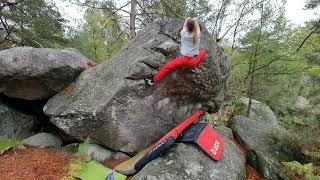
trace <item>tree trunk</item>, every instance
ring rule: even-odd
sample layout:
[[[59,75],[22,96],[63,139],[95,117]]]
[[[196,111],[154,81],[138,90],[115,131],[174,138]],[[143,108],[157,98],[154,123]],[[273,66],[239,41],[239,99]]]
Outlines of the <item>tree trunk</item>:
[[[247,108],[246,117],[248,117],[249,119],[251,108],[252,103],[253,89],[254,76],[253,73],[250,77],[250,79],[248,91],[248,96],[249,100]]]
[[[222,120],[223,116],[223,104],[222,104],[218,112],[218,126],[221,126],[222,124],[222,122],[223,118]]]
[[[256,72],[257,59],[260,43],[261,38],[262,34],[263,23],[264,7],[262,3],[260,7],[261,9],[259,30],[259,34],[257,38],[257,42],[255,46],[255,49],[253,55],[250,59],[248,75],[250,79],[250,80],[247,92],[249,100],[247,110],[246,115],[249,119],[250,112],[251,110],[252,100],[254,89],[253,91],[254,86],[255,70]]]
[[[131,4],[130,19],[130,38],[133,39],[131,38],[135,37],[136,33],[135,32],[135,26],[136,14],[136,10],[137,0],[131,0]]]

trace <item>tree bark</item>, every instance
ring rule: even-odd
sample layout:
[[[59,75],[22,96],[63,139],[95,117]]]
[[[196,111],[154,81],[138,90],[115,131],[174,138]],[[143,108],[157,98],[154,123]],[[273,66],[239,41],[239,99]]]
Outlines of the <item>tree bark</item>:
[[[136,34],[135,29],[136,12],[136,10],[137,0],[131,0],[131,4],[130,19],[130,37],[131,39],[134,38]]]

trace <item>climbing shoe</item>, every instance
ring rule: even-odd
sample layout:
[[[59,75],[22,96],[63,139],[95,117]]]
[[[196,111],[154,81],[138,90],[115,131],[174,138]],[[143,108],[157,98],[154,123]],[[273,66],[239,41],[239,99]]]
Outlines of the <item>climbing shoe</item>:
[[[144,78],[145,83],[148,85],[153,86],[154,85],[154,81],[153,80],[148,78]]]

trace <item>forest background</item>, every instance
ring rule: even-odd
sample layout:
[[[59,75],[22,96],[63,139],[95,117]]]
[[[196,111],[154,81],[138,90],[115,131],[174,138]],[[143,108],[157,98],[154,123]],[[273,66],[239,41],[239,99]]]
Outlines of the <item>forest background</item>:
[[[125,1],[99,0],[0,0],[0,50],[18,46],[28,46],[44,48],[76,48],[84,55],[97,63],[108,61],[112,57],[142,29],[157,18],[178,18],[183,19],[189,16],[198,17],[211,33],[213,37],[231,57],[232,64],[227,96],[224,105],[221,110],[224,125],[231,125],[232,117],[237,112],[237,102],[240,97],[246,97],[266,103],[274,111],[281,126],[294,134],[282,148],[288,151],[298,144],[303,150],[303,158],[297,157],[296,161],[287,165],[295,172],[307,167],[303,165],[313,163],[315,167],[319,165],[320,153],[320,53],[320,0],[305,0],[304,5],[306,21],[298,25],[291,22],[286,15],[287,0],[217,0],[213,1],[203,0],[129,0]],[[81,22],[67,20],[66,11],[73,6],[81,9],[81,13],[72,16],[80,16]],[[315,13],[310,17],[310,11]],[[62,4],[67,6],[61,8]]]

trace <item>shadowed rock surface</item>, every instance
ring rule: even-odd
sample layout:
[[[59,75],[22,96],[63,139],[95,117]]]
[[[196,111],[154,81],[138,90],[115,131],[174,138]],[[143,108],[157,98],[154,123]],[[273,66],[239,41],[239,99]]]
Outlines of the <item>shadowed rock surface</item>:
[[[32,133],[36,117],[29,115],[24,114],[4,104],[0,101],[0,136],[5,136],[9,138],[14,138],[21,139],[26,138],[32,135]]]
[[[47,99],[60,92],[73,81],[77,78],[77,77],[87,66],[88,59],[76,52],[68,50],[64,50],[44,48],[21,47],[17,47],[1,51],[0,52],[0,93],[2,93],[9,97],[31,100],[38,100]]]
[[[224,128],[216,131],[223,139],[225,143],[225,147],[221,161],[215,161],[210,158],[198,147],[193,144],[187,144],[179,143],[173,146],[168,153],[163,156],[156,159],[147,164],[143,169],[134,176],[133,176],[132,180],[186,180],[184,179],[193,180],[213,180],[241,180],[245,179],[245,156],[231,140],[232,136],[232,132],[230,136],[228,128]]]
[[[183,21],[174,20],[162,21],[158,20],[142,31],[114,57],[106,63],[101,64],[82,73],[76,81],[73,91],[59,94],[50,99],[44,108],[44,112],[50,117],[52,122],[67,133],[80,140],[84,140],[88,136],[94,142],[115,150],[133,154],[143,149],[162,136],[182,120],[201,108],[202,105],[207,104],[217,111],[222,103],[226,90],[226,79],[228,75],[230,66],[230,59],[205,30],[202,34],[201,41],[201,49],[207,49],[208,57],[199,69],[193,70],[182,69],[171,73],[159,84],[152,86],[146,86],[143,78],[154,73],[167,62],[178,55],[180,33]]]

